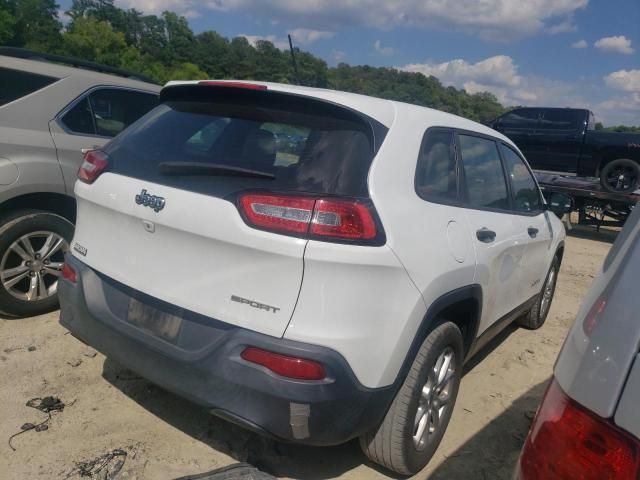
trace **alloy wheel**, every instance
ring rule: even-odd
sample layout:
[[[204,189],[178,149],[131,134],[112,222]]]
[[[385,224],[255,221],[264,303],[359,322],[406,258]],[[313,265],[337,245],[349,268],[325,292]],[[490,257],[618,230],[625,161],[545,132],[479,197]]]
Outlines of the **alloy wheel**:
[[[424,450],[441,427],[441,420],[446,412],[451,407],[450,402],[456,368],[456,360],[453,348],[447,346],[438,357],[421,391],[414,423],[413,434],[414,447],[418,450]]]
[[[554,292],[555,281],[556,277],[556,269],[554,266],[550,271],[546,280],[542,294],[541,304],[540,309],[540,318],[545,318],[547,314],[551,304]]]
[[[22,236],[12,243],[5,252],[0,262],[0,281],[7,292],[15,298],[25,301],[41,301],[56,295],[59,278],[61,274],[64,260],[64,254],[69,248],[68,243],[63,237],[56,233],[48,231],[37,231]]]

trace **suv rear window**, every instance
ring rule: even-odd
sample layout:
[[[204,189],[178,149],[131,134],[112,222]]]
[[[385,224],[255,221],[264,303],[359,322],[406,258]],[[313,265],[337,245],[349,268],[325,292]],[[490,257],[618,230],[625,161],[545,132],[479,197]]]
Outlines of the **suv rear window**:
[[[58,80],[56,78],[27,72],[0,67],[0,77],[2,80],[2,86],[0,89],[0,106],[8,103],[41,89]]]
[[[371,125],[349,110],[313,100],[305,100],[291,96],[283,101],[278,93],[249,94],[249,98],[228,94],[216,99],[167,101],[148,114],[108,145],[105,150],[111,159],[108,171],[173,187],[221,197],[239,190],[254,188],[281,191],[294,191],[367,197],[367,175],[374,153]]]

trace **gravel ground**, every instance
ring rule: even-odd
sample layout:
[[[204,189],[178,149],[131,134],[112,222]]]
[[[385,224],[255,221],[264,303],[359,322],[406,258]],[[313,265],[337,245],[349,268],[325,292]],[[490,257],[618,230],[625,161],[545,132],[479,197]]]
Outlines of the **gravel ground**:
[[[92,464],[81,464],[118,449],[114,458],[104,457],[93,470],[104,464],[103,472],[92,478],[103,478],[121,466],[117,479],[169,479],[210,470],[239,461],[247,461],[280,477],[311,479],[339,478],[350,479],[389,478],[386,473],[366,461],[356,442],[325,449],[276,444],[209,415],[207,411],[164,391],[102,356],[69,335],[57,322],[58,312],[22,320],[0,320],[0,440],[0,479],[45,478],[79,478],[80,471],[89,472]],[[612,235],[605,233],[597,235],[585,230],[574,230],[568,240],[555,298],[545,327],[535,332],[511,328],[504,332],[467,366],[453,417],[442,444],[429,466],[414,478],[425,479],[509,479],[533,414],[551,374],[554,360],[585,293],[610,246]],[[67,405],[62,412],[52,412],[47,430],[38,432],[31,430],[12,439],[14,452],[6,440],[28,422],[35,424],[47,419],[47,414],[26,406],[27,399],[56,395]]]

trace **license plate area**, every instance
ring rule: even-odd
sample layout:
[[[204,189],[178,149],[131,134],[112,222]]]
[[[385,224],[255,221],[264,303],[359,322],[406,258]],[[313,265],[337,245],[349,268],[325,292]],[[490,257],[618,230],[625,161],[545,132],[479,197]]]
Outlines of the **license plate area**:
[[[127,313],[127,321],[131,324],[153,335],[168,341],[175,343],[178,337],[183,321],[182,317],[164,312],[156,308],[142,302],[135,298],[130,298]]]

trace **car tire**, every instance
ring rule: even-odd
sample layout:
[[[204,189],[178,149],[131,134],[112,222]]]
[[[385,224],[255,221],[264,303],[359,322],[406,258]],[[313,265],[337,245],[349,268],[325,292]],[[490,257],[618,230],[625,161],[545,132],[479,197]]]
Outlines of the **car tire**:
[[[38,315],[54,310],[58,306],[57,291],[57,278],[61,274],[64,254],[68,249],[74,230],[73,224],[63,217],[50,212],[35,210],[20,210],[4,216],[0,219],[0,314],[7,318],[20,318]]]
[[[552,263],[546,277],[541,291],[534,305],[528,313],[519,319],[518,324],[526,329],[535,330],[541,328],[545,322],[548,315],[555,292],[560,265],[560,262],[557,256],[554,256]]]
[[[462,372],[463,354],[463,338],[460,330],[454,323],[446,322],[437,326],[427,337],[422,344],[402,385],[396,395],[382,423],[374,430],[360,437],[360,444],[363,451],[370,460],[402,475],[413,475],[426,466],[436,450],[448,425],[458,392]],[[439,420],[435,429],[431,433],[431,427],[437,411]],[[438,374],[445,376],[445,381],[438,382]],[[450,361],[447,368],[445,364],[448,357]],[[420,430],[424,432],[424,436],[419,436]],[[445,397],[446,403],[440,404]]]
[[[640,165],[635,161],[628,159],[617,159],[606,164],[602,169],[600,173],[600,182],[602,187],[607,191],[611,193],[618,193],[622,194],[631,193],[640,188]]]

